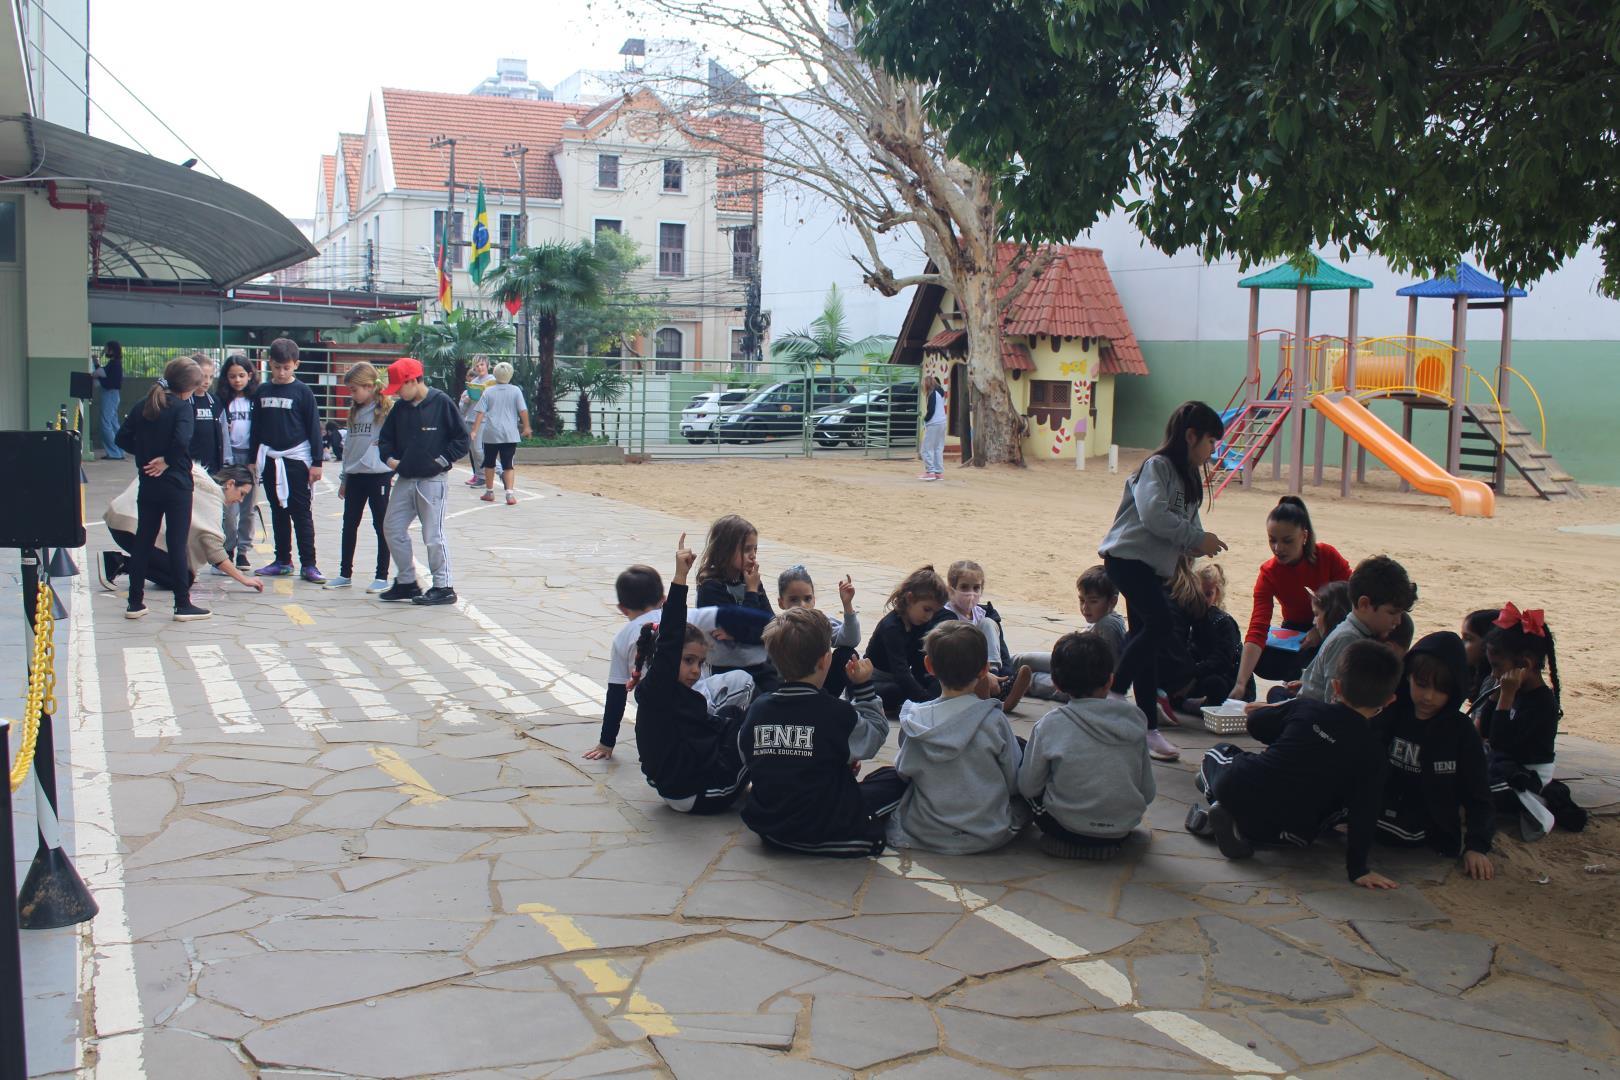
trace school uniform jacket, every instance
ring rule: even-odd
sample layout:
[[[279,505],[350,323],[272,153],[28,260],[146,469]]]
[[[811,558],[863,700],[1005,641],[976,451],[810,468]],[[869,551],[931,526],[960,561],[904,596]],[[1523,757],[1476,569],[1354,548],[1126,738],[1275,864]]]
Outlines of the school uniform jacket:
[[[224,422],[224,407],[218,395],[205,391],[199,391],[193,394],[191,401],[195,415],[195,424],[190,446],[191,459],[210,475],[218,471],[225,462],[226,440]]]
[[[135,456],[140,490],[159,491],[168,486],[185,491],[192,490],[192,464],[190,446],[195,428],[195,413],[190,403],[170,394],[156,419],[146,418],[144,400],[139,402],[126,415],[114,441],[119,447]],[[167,470],[156,477],[147,476],[143,468],[155,458],[163,458]]]
[[[430,387],[426,396],[416,403],[398,400],[387,415],[377,440],[377,448],[383,462],[398,459],[397,475],[403,478],[433,478],[449,471],[453,462],[467,455],[469,447],[468,432],[454,404],[446,393]]]
[[[251,457],[257,460],[260,445],[276,451],[290,450],[307,441],[312,465],[318,467],[323,463],[324,443],[314,395],[307,385],[296,380],[288,384],[264,383],[256,390],[250,424]]]
[[[729,583],[713,578],[698,583],[695,607],[740,607],[763,613],[768,621],[774,615],[768,596],[762,591],[748,591],[744,582]],[[732,641],[714,641],[710,647],[709,662],[712,668],[753,668],[768,662],[762,643],[763,623],[757,627],[745,627],[741,634],[732,634]]]
[[[930,622],[920,627],[908,627],[897,611],[890,611],[879,621],[867,646],[866,656],[880,673],[880,678],[899,686],[907,700],[921,702],[933,700],[939,693],[939,682],[926,671],[923,662],[923,640],[927,633],[942,622],[956,620],[955,614],[943,608]]]
[[[829,855],[865,854],[883,841],[884,824],[869,819],[850,763],[873,756],[887,738],[888,723],[871,682],[852,687],[853,704],[836,699],[808,683],[792,682],[753,703],[739,735],[739,747],[753,783],[740,816],[750,829],[776,844],[798,850]]]

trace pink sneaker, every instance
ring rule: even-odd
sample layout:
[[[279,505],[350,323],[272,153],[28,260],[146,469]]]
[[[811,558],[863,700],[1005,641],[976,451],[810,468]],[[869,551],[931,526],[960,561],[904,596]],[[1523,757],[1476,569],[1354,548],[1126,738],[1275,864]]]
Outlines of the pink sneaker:
[[[484,479],[480,476],[474,476],[465,482],[467,487],[474,488],[484,486]]]
[[[506,505],[510,506],[514,506],[517,504],[518,500],[514,492],[506,492]]]
[[[1169,762],[1177,761],[1180,757],[1180,751],[1159,730],[1153,729],[1147,732],[1146,740],[1150,755],[1155,760]]]
[[[918,480],[923,481],[934,479],[934,474],[925,472],[917,477]]]

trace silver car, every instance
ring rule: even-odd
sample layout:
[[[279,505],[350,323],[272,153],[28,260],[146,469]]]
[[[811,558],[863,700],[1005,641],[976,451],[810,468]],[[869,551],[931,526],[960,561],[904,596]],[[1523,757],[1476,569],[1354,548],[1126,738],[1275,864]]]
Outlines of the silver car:
[[[696,444],[714,439],[716,423],[722,412],[743,402],[753,391],[749,389],[731,389],[723,391],[701,393],[693,397],[681,414],[680,433],[689,443]]]

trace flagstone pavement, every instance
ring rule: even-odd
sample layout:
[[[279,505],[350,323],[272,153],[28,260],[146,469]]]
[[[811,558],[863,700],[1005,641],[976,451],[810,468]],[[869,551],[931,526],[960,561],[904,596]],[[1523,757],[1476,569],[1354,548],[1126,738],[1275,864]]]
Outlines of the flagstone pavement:
[[[110,1078],[351,1077],[562,1078],[652,1076],[966,1080],[975,1077],[1618,1077],[1620,992],[1574,979],[1524,949],[1454,926],[1423,892],[1454,870],[1443,860],[1378,852],[1378,862],[1407,886],[1384,895],[1348,887],[1337,846],[1230,862],[1182,829],[1197,752],[1215,739],[1182,730],[1187,761],[1157,768],[1160,796],[1119,862],[1073,865],[1044,857],[1027,836],[995,855],[828,861],[768,853],[732,814],[690,819],[665,809],[640,775],[629,725],[612,762],[581,760],[595,740],[614,613],[612,576],[633,560],[667,571],[679,532],[699,540],[706,524],[544,486],[544,470],[526,470],[520,505],[483,504],[458,487],[449,530],[461,604],[438,610],[380,604],[363,593],[280,582],[260,597],[206,574],[198,595],[217,617],[200,625],[170,623],[160,593],[147,620],[128,624],[89,566],[65,591],[59,756],[71,849],[102,910],[83,931],[25,932],[32,1074]],[[764,537],[762,563],[804,560],[824,586],[852,572],[868,630],[902,567],[856,563]],[[1620,754],[1570,739],[1560,761],[1585,805],[1620,804]],[[1007,604],[1009,637],[1028,645],[1065,629],[1069,612]],[[327,483],[316,500],[323,568],[336,572],[338,502]],[[130,473],[100,462],[89,467],[92,520]],[[108,544],[97,525],[81,565]],[[1017,721],[1023,733],[1041,709],[1032,702]],[[15,691],[16,651],[3,655]],[[32,853],[31,817],[17,826]]]

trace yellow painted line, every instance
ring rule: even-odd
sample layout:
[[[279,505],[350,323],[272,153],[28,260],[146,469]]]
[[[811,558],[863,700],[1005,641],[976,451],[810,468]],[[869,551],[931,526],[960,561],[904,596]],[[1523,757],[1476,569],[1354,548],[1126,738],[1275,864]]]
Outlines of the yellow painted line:
[[[315,624],[315,619],[298,604],[286,604],[281,607],[292,622],[298,625],[311,626]]]
[[[399,782],[399,791],[410,796],[412,805],[427,805],[447,800],[444,796],[434,790],[430,782],[401,757],[396,750],[386,747],[372,747],[369,752],[384,773]]]
[[[550,934],[562,948],[569,952],[593,950],[599,946],[570,916],[559,914],[551,906],[540,903],[519,904],[518,911],[528,915]],[[622,1018],[649,1036],[671,1036],[679,1033],[678,1026],[664,1008],[638,991],[632,991]],[[600,995],[622,995],[630,986],[630,979],[611,959],[582,959],[573,964]],[[621,997],[608,996],[604,999],[616,1008],[620,1003]]]
[[[277,594],[285,596],[292,596],[294,591],[292,577],[281,577],[273,580],[272,588]]]
[[[274,554],[274,545],[269,542],[261,542],[254,545],[254,550],[260,553],[267,554]]]

